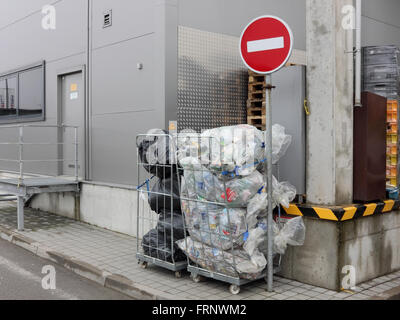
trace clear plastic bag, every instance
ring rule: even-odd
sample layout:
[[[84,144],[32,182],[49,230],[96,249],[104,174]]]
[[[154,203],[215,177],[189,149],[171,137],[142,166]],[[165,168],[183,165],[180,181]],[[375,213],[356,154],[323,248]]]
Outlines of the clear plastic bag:
[[[285,128],[282,126],[278,124],[274,124],[272,127],[272,158],[273,164],[276,164],[282,156],[284,156],[292,141],[292,137],[291,136],[286,134],[285,132]]]
[[[248,232],[248,236],[243,246],[243,248],[249,256],[253,256],[262,242],[265,240],[267,230],[261,226],[252,229]]]
[[[224,187],[224,182],[211,172],[201,165],[199,160],[195,158],[189,157],[181,160],[180,163],[184,170],[184,178],[186,182],[181,192],[188,194],[189,198],[196,199],[199,197],[212,202],[225,203],[230,207],[246,207],[251,198],[262,188],[264,183],[262,174],[257,171],[252,172],[250,175],[242,177],[239,176],[229,180],[225,181],[226,190]]]
[[[290,202],[292,202],[296,195],[296,188],[287,182],[279,182],[273,175],[273,189],[272,196],[273,200],[272,205],[273,205],[273,209],[279,205],[289,208]],[[265,216],[268,204],[268,196],[265,189],[263,189],[262,192],[257,193],[248,203],[247,208],[247,219],[250,229],[254,227],[257,220],[257,216]]]
[[[261,193],[257,193],[249,202],[247,208],[247,212],[246,219],[248,226],[249,229],[252,229],[257,225],[258,221],[257,217],[261,214],[261,212],[265,211],[268,205],[268,194],[263,192]]]
[[[273,221],[272,229],[273,231],[273,239],[274,243],[273,248],[273,254],[285,254],[288,245],[295,246],[300,246],[304,244],[305,236],[306,229],[302,217],[297,217],[291,219],[287,221],[281,229],[280,229],[275,221]],[[251,239],[245,242],[244,246],[250,250],[259,242],[258,249],[263,253],[267,254],[267,223],[266,219],[262,219],[257,226],[258,230],[258,235],[257,242]],[[264,230],[265,234],[262,234],[261,230]]]
[[[223,172],[230,173],[234,175],[245,176],[249,175],[258,168],[262,168],[262,164],[265,160],[265,133],[250,125],[238,125],[234,126],[216,128],[204,131],[200,136],[194,132],[188,132],[180,133],[177,138],[178,152],[178,159],[180,160],[186,157],[196,157],[201,160],[202,164],[214,173],[219,175]],[[285,133],[285,128],[278,124],[272,126],[272,163],[276,164],[279,160],[286,152],[292,141],[292,137]]]
[[[294,199],[296,195],[296,188],[288,182],[278,182],[278,181],[273,175],[273,182],[272,180],[273,187],[272,196],[274,203],[274,207],[278,206],[279,204],[286,208],[289,208],[290,204]]]
[[[246,275],[253,275],[253,277],[258,277],[265,268],[267,264],[267,261],[264,255],[257,249],[255,249],[253,253],[249,256],[250,260],[249,262],[247,259],[236,264],[236,269],[238,270],[239,274]]]
[[[242,245],[244,241],[244,237],[247,230],[246,218],[246,212],[245,208],[226,208],[222,206],[193,201],[182,200],[182,211],[185,216],[187,230],[194,240],[199,241],[208,245],[225,250],[231,249],[232,246],[237,247]]]
[[[291,219],[285,223],[283,227],[274,238],[274,253],[285,254],[287,247],[287,245],[296,246],[300,246],[304,244],[305,238],[305,234],[306,228],[302,217],[298,217]]]
[[[198,241],[194,241],[190,236],[185,239],[177,241],[178,247],[195,263],[204,268],[213,272],[218,272],[229,276],[252,280],[259,278],[266,266],[266,261],[264,256],[265,264],[262,260],[262,255],[259,251],[257,256],[253,257],[255,262],[259,263],[259,265],[253,262],[249,255],[243,250],[224,251],[214,247],[209,246]]]
[[[220,173],[224,171],[233,173],[236,175],[245,176],[250,174],[255,171],[257,164],[264,160],[264,153],[265,145],[262,131],[250,125],[237,125],[239,126],[221,127],[204,131],[201,135],[201,157],[202,161],[208,161],[207,168],[216,173]]]
[[[256,228],[250,230],[243,246],[244,250],[251,256],[255,250],[260,250],[261,253],[267,254],[267,218],[263,218],[258,221]],[[272,221],[273,238],[275,238],[279,232],[279,228],[275,221]]]
[[[226,127],[208,130],[199,136],[194,133],[188,133],[178,138],[179,151],[178,156],[179,162],[184,171],[181,186],[181,205],[189,235],[186,239],[177,242],[179,246],[195,263],[208,270],[246,279],[255,279],[261,275],[267,264],[265,256],[267,240],[267,226],[265,216],[269,199],[265,189],[264,177],[259,170],[264,164],[265,158],[264,133],[251,126],[241,124],[240,126]],[[280,183],[273,177],[272,204],[274,208],[280,204],[287,208],[295,196],[297,190],[287,182]],[[272,162],[276,163],[286,152],[291,142],[291,137],[285,133],[285,128],[275,124],[272,129],[273,140],[272,151],[273,155]],[[290,234],[290,226],[280,230],[275,222],[272,223],[273,234],[278,243],[273,246],[282,249],[282,244],[298,243],[300,231]]]
[[[188,157],[192,157],[200,159],[200,134],[192,131],[186,131],[184,130],[178,134],[174,135],[175,141],[178,148],[177,153],[177,157],[178,161]]]

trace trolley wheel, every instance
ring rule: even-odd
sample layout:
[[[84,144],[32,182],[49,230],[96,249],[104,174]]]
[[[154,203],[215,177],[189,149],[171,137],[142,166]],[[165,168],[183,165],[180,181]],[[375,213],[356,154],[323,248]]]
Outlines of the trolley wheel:
[[[180,278],[182,278],[182,273],[180,271],[176,271],[175,273],[175,277],[179,279]]]
[[[145,261],[141,262],[140,261],[140,265],[142,269],[147,269],[148,265],[149,264]]]
[[[229,290],[231,294],[236,295],[240,293],[240,287],[237,285],[232,284],[231,286],[230,284]]]
[[[193,281],[196,283],[198,283],[202,281],[202,277],[200,275],[196,274],[197,275],[193,274],[191,276]]]

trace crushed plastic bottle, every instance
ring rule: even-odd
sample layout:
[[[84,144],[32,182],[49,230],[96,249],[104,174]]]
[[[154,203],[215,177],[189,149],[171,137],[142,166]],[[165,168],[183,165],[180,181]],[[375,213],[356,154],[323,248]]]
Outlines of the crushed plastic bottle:
[[[250,175],[242,177],[239,176],[224,182],[211,172],[201,165],[200,161],[198,159],[190,157],[191,158],[185,158],[180,161],[181,166],[184,168],[185,190],[181,191],[188,194],[190,198],[194,199],[198,197],[206,200],[225,204],[230,207],[246,207],[251,198],[257,193],[264,183],[262,174],[257,171],[252,172]]]

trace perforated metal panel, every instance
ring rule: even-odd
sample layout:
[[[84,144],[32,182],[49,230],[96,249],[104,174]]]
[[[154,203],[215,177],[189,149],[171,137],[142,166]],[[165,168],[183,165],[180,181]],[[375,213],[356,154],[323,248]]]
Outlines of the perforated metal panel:
[[[180,26],[178,34],[179,38],[178,61],[178,130],[191,129],[198,131],[221,126],[247,123],[246,116],[246,104],[248,92],[248,73],[241,60],[239,53],[239,38]]]

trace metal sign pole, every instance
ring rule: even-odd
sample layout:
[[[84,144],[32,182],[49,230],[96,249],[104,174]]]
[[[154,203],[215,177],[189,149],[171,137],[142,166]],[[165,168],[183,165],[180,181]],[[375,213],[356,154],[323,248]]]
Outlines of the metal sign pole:
[[[266,158],[266,165],[264,162],[264,177],[267,183],[268,200],[267,233],[267,273],[266,278],[268,285],[268,291],[273,291],[273,275],[274,271],[273,260],[273,245],[274,237],[273,233],[272,182],[272,107],[271,90],[273,89],[271,75],[273,73],[284,67],[291,55],[293,47],[293,34],[288,24],[277,16],[266,15],[257,18],[252,21],[246,26],[241,35],[239,49],[241,57],[244,63],[249,69],[258,74],[266,74],[266,87],[267,91],[266,104],[266,127],[265,140],[266,150],[265,154]],[[275,45],[265,44],[273,38],[277,39],[278,34],[280,43]]]
[[[273,241],[274,241],[272,224],[273,222],[273,215],[272,192],[272,101],[271,92],[274,87],[272,85],[272,77],[270,74],[266,76],[266,87],[267,91],[266,102],[266,134],[265,132],[266,149],[267,169],[265,173],[265,179],[267,183],[268,200],[267,221],[267,288],[269,292],[273,292]]]

